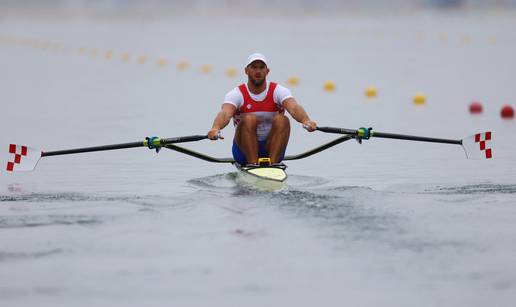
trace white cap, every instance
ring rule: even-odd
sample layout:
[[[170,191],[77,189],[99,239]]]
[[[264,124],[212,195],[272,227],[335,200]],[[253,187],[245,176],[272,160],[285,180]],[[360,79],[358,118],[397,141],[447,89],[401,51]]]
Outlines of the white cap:
[[[253,62],[257,60],[259,60],[266,64],[267,66],[267,60],[265,56],[263,54],[259,53],[252,53],[248,58],[247,62],[246,67]]]

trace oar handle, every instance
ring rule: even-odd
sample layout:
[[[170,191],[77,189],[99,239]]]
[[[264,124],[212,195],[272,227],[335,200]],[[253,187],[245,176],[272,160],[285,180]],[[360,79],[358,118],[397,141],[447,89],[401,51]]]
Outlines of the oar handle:
[[[320,126],[316,127],[316,130],[328,133],[343,134],[353,135],[357,135],[359,131],[355,130],[342,128],[334,127],[318,127]]]
[[[427,137],[408,135],[381,132],[371,131],[371,137],[388,138],[392,139],[396,139],[416,141],[427,142],[442,143],[451,144],[462,145],[462,140],[445,139],[439,138]],[[322,132],[340,134],[345,134],[354,136],[358,136],[358,130],[342,128],[334,127],[318,127],[315,129]]]
[[[161,139],[161,145],[164,146],[168,144],[179,143],[188,142],[199,141],[205,139],[209,138],[208,137],[207,135],[194,135],[190,136],[185,136],[169,138]]]

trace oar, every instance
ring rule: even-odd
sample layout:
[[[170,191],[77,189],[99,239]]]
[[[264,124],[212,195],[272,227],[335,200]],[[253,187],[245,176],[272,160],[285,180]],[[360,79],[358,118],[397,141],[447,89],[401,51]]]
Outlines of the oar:
[[[72,154],[123,149],[139,147],[147,147],[151,149],[158,149],[169,144],[198,141],[208,138],[206,135],[193,135],[191,136],[185,136],[161,139],[156,137],[148,138],[142,141],[126,143],[106,145],[89,147],[69,149],[53,151],[44,151],[27,146],[12,144],[9,145],[9,154],[11,155],[11,159],[7,162],[6,171],[30,171],[34,170],[37,164],[42,157]]]
[[[370,127],[369,129],[363,128],[358,129],[358,130],[334,127],[317,127],[316,130],[323,132],[330,133],[350,135],[359,139],[367,139],[371,137],[416,141],[438,143],[461,145],[464,150],[468,159],[489,159],[493,157],[492,142],[492,133],[488,132],[478,133],[463,139],[449,139],[419,136],[400,134],[388,133],[373,131]]]

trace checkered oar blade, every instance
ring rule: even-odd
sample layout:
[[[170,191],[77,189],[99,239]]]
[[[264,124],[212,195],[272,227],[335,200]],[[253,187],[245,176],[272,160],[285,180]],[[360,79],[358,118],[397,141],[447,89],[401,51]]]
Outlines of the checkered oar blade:
[[[10,144],[8,148],[8,158],[6,164],[6,170],[10,172],[17,171],[30,171],[34,170],[37,164],[41,158],[42,153],[41,150],[36,149],[26,146],[18,145],[14,144]]]
[[[462,140],[462,145],[464,149],[468,159],[489,159],[493,158],[493,149],[492,132],[484,132],[482,133],[478,133]]]

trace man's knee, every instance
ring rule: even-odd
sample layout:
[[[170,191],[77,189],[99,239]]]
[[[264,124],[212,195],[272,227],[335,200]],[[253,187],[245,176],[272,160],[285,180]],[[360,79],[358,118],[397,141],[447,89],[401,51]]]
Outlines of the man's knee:
[[[241,116],[239,125],[242,125],[248,128],[255,129],[256,129],[257,123],[257,119],[256,115],[252,114],[246,114]]]
[[[272,121],[272,125],[273,127],[282,128],[289,127],[290,125],[290,123],[288,117],[283,114],[277,114],[273,117]]]

